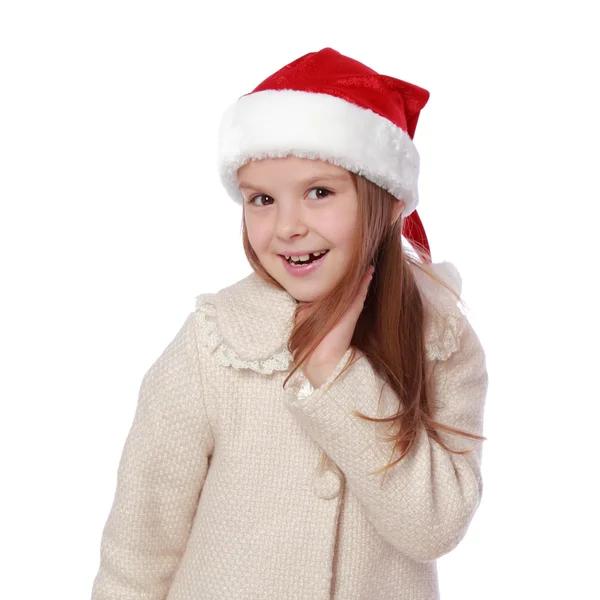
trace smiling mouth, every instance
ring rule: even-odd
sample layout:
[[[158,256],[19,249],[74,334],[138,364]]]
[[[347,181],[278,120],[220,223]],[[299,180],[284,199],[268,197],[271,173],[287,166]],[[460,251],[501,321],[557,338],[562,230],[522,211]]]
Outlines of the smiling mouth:
[[[307,260],[300,260],[296,261],[292,260],[291,256],[281,255],[288,263],[294,265],[299,266],[309,264],[323,258],[329,251],[329,248],[324,250],[318,251],[315,253],[309,253]]]

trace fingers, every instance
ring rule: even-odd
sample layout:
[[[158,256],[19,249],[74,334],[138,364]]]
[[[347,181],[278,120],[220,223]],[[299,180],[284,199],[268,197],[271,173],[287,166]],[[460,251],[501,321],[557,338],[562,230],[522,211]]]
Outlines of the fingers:
[[[368,290],[369,285],[373,277],[374,272],[375,268],[374,266],[370,265],[365,275],[366,283],[366,290]]]
[[[364,306],[368,292],[371,280],[372,280],[375,267],[371,265],[367,270],[364,277],[363,281],[362,300],[362,306],[361,311]]]

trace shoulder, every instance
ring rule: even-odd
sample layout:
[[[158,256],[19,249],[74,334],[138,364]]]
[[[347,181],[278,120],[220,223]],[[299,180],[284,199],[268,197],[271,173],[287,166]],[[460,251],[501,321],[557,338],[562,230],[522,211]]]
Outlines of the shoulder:
[[[483,350],[476,334],[459,299],[450,290],[435,279],[440,279],[460,297],[462,290],[462,278],[456,267],[449,262],[414,265],[410,265],[423,300],[424,310],[424,332],[426,340],[426,351],[428,360],[444,361],[467,345],[470,347],[477,346],[482,355]]]
[[[292,357],[287,348],[287,342],[292,331],[294,314],[297,303],[286,291],[267,282],[253,272],[250,275],[215,293],[206,293],[198,295],[195,299],[195,317],[199,342],[209,350],[220,364],[238,369],[247,369],[263,374],[270,374],[274,371],[287,370]]]

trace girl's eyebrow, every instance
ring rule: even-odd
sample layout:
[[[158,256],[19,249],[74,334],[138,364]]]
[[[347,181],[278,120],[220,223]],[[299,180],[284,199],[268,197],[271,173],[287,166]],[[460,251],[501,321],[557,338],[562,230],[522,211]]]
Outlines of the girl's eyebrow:
[[[323,174],[298,182],[297,185],[300,187],[305,187],[313,184],[318,181],[346,181],[347,177],[343,175]],[[239,189],[260,189],[260,186],[256,186],[249,182],[245,182],[243,181],[239,183]]]

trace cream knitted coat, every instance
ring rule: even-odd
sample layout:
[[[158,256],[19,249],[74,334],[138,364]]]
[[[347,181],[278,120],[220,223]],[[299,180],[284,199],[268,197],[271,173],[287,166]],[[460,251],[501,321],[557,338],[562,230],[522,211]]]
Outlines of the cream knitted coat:
[[[381,381],[364,355],[330,386],[349,358],[349,350],[324,385],[314,391],[299,368],[285,390],[281,387],[294,362],[286,347],[297,302],[286,291],[278,289],[252,274],[215,294],[202,294],[178,333],[142,379],[135,417],[120,460],[115,498],[102,535],[99,571],[93,585],[92,600],[393,600],[433,600],[439,598],[435,559],[454,549],[464,536],[482,497],[481,443],[448,434],[443,440],[456,449],[474,448],[466,456],[449,453],[422,431],[413,450],[384,477],[369,474],[389,462],[391,446],[378,438],[388,427],[359,419],[350,413],[354,409],[373,416],[386,416],[398,410],[394,395],[386,385],[378,408]],[[433,371],[437,420],[482,435],[484,403],[488,384],[484,353],[472,326],[446,291],[415,270],[426,304],[427,366]],[[431,266],[443,277],[454,268],[448,262]],[[326,472],[316,469],[323,449],[330,459]]]

